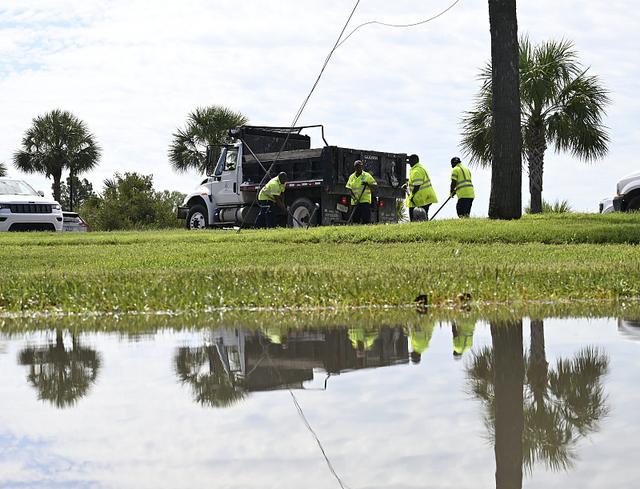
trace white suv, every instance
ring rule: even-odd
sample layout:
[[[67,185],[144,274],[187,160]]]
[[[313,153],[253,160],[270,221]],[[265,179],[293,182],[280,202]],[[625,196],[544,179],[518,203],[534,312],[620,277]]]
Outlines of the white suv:
[[[44,198],[42,194],[36,191],[24,181],[11,178],[0,177],[0,231],[63,231],[63,216],[60,204],[52,200]]]

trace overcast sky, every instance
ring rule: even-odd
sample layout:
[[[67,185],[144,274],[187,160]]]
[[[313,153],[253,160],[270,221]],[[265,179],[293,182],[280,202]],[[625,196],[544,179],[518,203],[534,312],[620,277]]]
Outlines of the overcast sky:
[[[183,125],[189,112],[198,106],[221,104],[245,113],[253,124],[288,126],[355,2],[348,0],[184,0],[180,1],[106,0],[3,0],[0,10],[0,91],[3,100],[0,124],[0,160],[9,164],[33,118],[55,108],[69,110],[86,122],[104,150],[99,168],[85,176],[100,190],[104,179],[116,172],[133,171],[154,175],[156,188],[189,192],[199,182],[198,174],[175,174],[168,165],[167,149],[176,128]],[[429,171],[442,202],[448,189],[451,157],[460,153],[460,115],[471,108],[478,87],[477,72],[491,56],[487,0],[462,0],[452,10],[432,23],[406,30],[367,25],[337,51],[300,122],[325,124],[328,143],[354,148],[419,154]],[[546,159],[544,197],[548,200],[567,199],[575,209],[595,211],[600,198],[614,194],[616,180],[639,168],[634,151],[640,145],[640,102],[635,92],[640,75],[638,62],[640,14],[632,0],[609,2],[590,0],[519,2],[519,29],[536,41],[565,38],[574,41],[583,63],[607,85],[613,101],[606,119],[612,138],[609,156],[596,164],[586,165],[565,154],[556,155],[550,149]],[[445,9],[454,0],[362,0],[350,26],[373,20],[398,23],[418,22]],[[475,170],[477,200],[473,214],[486,216],[489,190],[489,172]],[[26,177],[36,187],[50,193],[50,183],[43,176]],[[529,201],[525,174],[524,201]],[[441,215],[453,215],[452,206]]]

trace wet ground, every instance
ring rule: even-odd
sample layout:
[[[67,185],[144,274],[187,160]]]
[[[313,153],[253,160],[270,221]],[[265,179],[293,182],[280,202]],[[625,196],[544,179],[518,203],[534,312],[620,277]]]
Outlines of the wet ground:
[[[0,334],[0,488],[357,488],[566,488],[639,487],[640,389],[640,323],[621,319],[529,319],[487,322],[463,317],[445,321],[404,321],[370,329],[358,323],[349,326],[295,329],[277,325],[176,330],[160,329],[147,334],[77,332],[72,327]]]

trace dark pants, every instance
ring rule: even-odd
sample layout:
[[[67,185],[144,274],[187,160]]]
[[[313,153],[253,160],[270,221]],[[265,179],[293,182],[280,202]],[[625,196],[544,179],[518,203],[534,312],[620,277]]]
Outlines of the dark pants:
[[[474,199],[470,198],[459,198],[456,206],[457,214],[461,218],[469,217],[471,212],[472,204]]]
[[[358,203],[353,211],[353,215],[352,220],[353,223],[366,224],[370,224],[371,220],[371,203]]]
[[[258,204],[260,208],[258,215],[255,222],[255,228],[271,228],[275,227],[274,213],[275,207],[275,203],[270,201],[260,201],[259,199]]]
[[[425,219],[428,221],[429,220],[428,215],[431,204],[428,204],[420,208],[424,209],[426,215]],[[414,211],[415,207],[410,207],[409,210],[409,215],[410,221],[414,222]]]

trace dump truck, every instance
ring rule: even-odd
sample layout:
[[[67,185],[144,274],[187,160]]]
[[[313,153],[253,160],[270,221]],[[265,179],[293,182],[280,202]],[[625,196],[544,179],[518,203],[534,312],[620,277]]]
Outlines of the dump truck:
[[[215,227],[253,226],[259,210],[256,200],[260,189],[274,176],[283,171],[288,175],[284,197],[288,212],[282,211],[274,217],[279,226],[302,227],[348,224],[353,209],[349,192],[345,187],[356,160],[363,161],[365,170],[373,175],[378,184],[371,219],[372,223],[397,223],[396,201],[405,197],[403,185],[406,181],[406,154],[354,149],[331,146],[326,142],[323,126],[307,126],[294,128],[243,126],[231,130],[229,134],[233,143],[219,147],[219,156],[214,165],[211,156],[216,153],[215,148],[209,148],[207,152],[209,162],[207,175],[194,192],[187,196],[177,212],[178,219],[185,219],[188,230]],[[312,128],[320,129],[325,146],[311,149],[311,138],[302,132]]]

